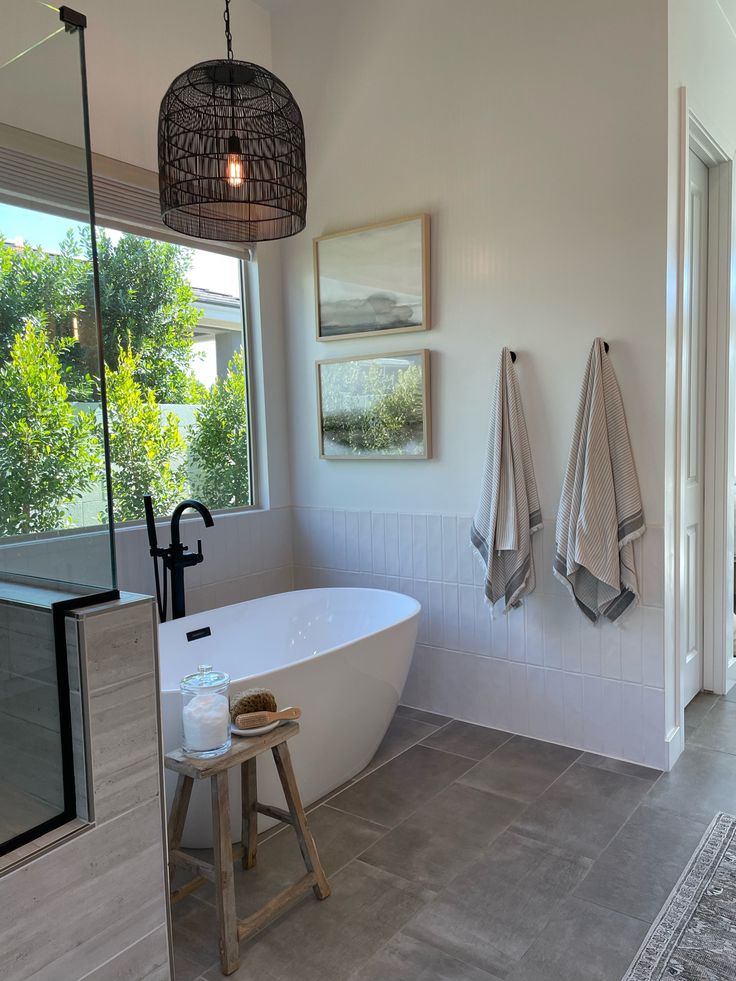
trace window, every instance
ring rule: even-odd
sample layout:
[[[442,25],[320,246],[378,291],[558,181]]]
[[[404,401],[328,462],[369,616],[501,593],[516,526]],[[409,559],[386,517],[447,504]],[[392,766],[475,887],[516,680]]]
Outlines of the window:
[[[164,516],[184,497],[197,497],[212,510],[250,506],[252,501],[242,261],[235,257],[99,227],[97,232],[113,501],[115,521],[138,521],[144,517],[143,494],[151,493],[157,515]],[[0,203],[0,425],[5,445],[3,488],[0,492],[0,536],[21,536],[104,523],[106,500],[100,375],[92,288],[90,236],[83,223]],[[22,437],[29,426],[38,436],[29,460],[29,441]],[[25,414],[18,409],[21,390],[29,406]]]

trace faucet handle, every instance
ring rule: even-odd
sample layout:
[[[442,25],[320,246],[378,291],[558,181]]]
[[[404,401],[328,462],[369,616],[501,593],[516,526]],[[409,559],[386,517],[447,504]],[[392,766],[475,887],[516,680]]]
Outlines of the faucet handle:
[[[196,559],[198,563],[203,561],[202,543],[201,540],[197,540],[197,552]]]

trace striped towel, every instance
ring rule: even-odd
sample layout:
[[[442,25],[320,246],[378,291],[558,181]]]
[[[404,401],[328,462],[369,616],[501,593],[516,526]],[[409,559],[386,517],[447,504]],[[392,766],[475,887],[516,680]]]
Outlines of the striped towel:
[[[530,535],[543,526],[527,431],[516,374],[509,349],[503,348],[499,362],[486,459],[479,506],[471,527],[471,540],[486,567],[485,594],[492,606],[500,597],[505,597],[505,609],[519,604],[520,597],[534,590],[535,580]]]
[[[556,552],[553,567],[554,575],[567,586],[583,613],[594,623],[602,615],[613,622],[639,598],[632,542],[643,534],[646,529],[639,486],[620,389],[609,357],[601,339],[595,339],[589,357],[579,403],[575,428],[558,512],[556,530]]]

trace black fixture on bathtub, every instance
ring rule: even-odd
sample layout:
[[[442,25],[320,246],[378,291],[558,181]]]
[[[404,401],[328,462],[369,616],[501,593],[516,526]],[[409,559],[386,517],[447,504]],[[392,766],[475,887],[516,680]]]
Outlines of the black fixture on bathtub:
[[[211,513],[201,502],[191,499],[183,500],[174,510],[171,520],[171,543],[168,548],[160,548],[158,544],[151,495],[144,495],[144,503],[150,550],[154,563],[155,578],[158,610],[161,622],[166,621],[167,615],[168,582],[167,572],[171,580],[171,608],[172,620],[185,616],[184,569],[203,562],[201,540],[198,540],[196,553],[187,554],[188,546],[182,544],[180,538],[180,522],[183,512],[189,509],[197,511],[201,516],[206,527],[212,527],[214,523]],[[160,580],[158,562],[159,557],[163,560],[164,569],[163,584]]]

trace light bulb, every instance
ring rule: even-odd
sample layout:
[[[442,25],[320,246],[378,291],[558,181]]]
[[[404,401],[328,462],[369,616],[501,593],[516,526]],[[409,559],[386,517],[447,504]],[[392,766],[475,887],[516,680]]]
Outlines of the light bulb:
[[[236,134],[232,134],[228,141],[228,152],[226,164],[226,180],[229,185],[233,187],[237,187],[241,185],[245,178],[245,168],[240,141]]]

